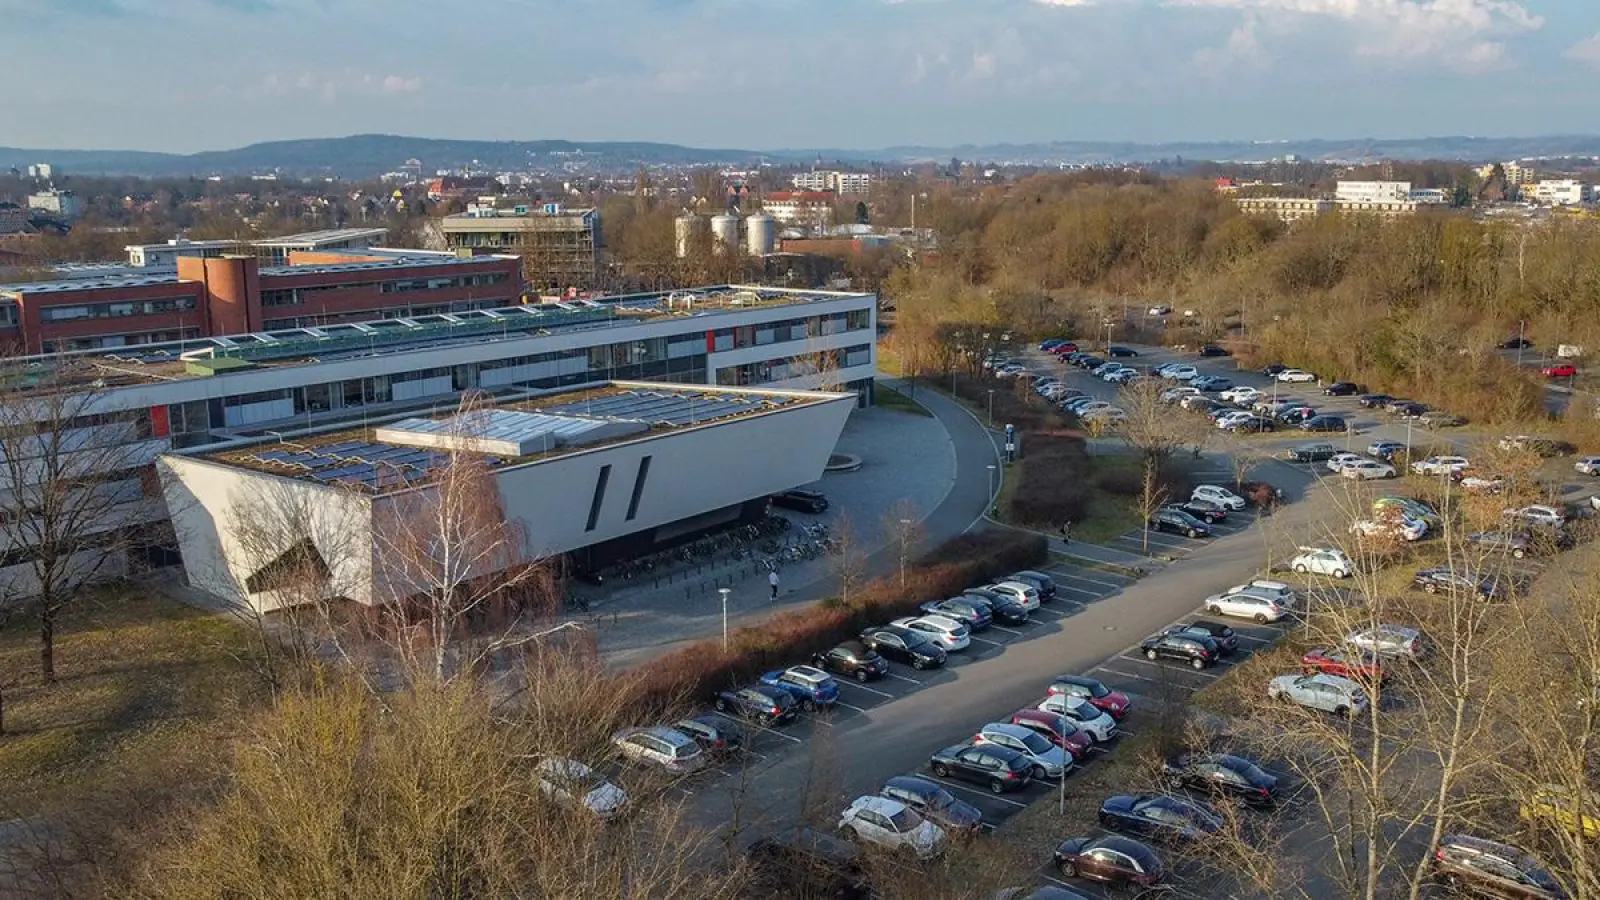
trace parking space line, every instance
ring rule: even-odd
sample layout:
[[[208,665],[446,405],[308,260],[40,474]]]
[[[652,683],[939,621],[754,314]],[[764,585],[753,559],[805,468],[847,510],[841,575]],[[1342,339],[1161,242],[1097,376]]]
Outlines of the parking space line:
[[[1087,596],[1096,599],[1107,596],[1119,590],[1121,587],[1103,586],[1095,589],[1058,585],[1059,589]],[[1066,598],[1066,602],[1083,602],[1081,601],[1074,601],[1070,598]],[[1064,599],[1058,594],[1058,600]]]
[[[840,706],[859,712],[863,714],[867,714],[868,710],[845,702],[836,700],[834,705]]]
[[[1259,644],[1269,644],[1274,642],[1279,638],[1275,637],[1263,637],[1249,634],[1236,630],[1234,633],[1236,638],[1242,641],[1248,641]]]
[[[841,680],[837,680],[840,685],[847,685],[855,689],[859,689],[878,696],[889,699],[895,699],[894,695],[868,687],[858,682],[851,680]]]
[[[1035,614],[1040,613],[1046,613],[1063,618],[1067,613],[1057,609],[1040,607],[1040,609],[1033,611]]]
[[[999,626],[991,626],[993,630],[1000,631],[1019,636],[1024,633],[1021,631]]]
[[[1026,809],[1030,804],[1020,802],[1001,795],[997,795],[990,791],[977,789],[950,779],[933,776],[933,780],[950,788],[957,790],[974,794],[1011,805],[1020,809]]]
[[[921,685],[923,682],[913,678],[895,673],[891,671],[892,672],[886,673],[886,677],[894,678],[898,680],[917,685]]]
[[[1091,584],[1110,589],[1121,589],[1132,583],[1131,579],[1119,582],[1115,581],[1107,581],[1092,577],[1066,574],[1052,569],[1051,574],[1058,578],[1071,579],[1082,583]],[[1063,584],[1058,584],[1058,589],[1063,588],[1076,592],[1086,592],[1080,588]]]
[[[969,639],[974,642],[982,643],[997,647],[1002,647],[1006,645],[1000,642],[992,641],[987,639],[974,636],[969,636]]]
[[[1111,675],[1124,678],[1131,678],[1156,684],[1186,687],[1168,679],[1154,677],[1147,675],[1134,674],[1102,665],[1091,671],[1104,672]]]
[[[790,741],[796,743],[803,743],[803,739],[777,730],[758,725],[750,724],[749,727],[759,732],[773,735]]]

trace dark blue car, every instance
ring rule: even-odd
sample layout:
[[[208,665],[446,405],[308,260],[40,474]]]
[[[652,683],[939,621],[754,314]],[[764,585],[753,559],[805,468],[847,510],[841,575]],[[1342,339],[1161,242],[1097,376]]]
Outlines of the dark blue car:
[[[830,674],[819,668],[807,665],[798,665],[787,669],[768,672],[759,677],[762,685],[785,692],[808,711],[835,704],[839,697],[839,686]]]
[[[719,691],[713,696],[713,703],[717,711],[732,714],[768,725],[781,724],[795,719],[797,703],[793,696],[784,690],[765,685],[757,685],[744,688]]]

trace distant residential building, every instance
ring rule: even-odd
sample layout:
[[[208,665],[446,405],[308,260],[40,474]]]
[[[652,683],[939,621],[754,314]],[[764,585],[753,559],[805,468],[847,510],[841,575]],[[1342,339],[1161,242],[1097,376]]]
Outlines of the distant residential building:
[[[1235,202],[1242,212],[1249,214],[1274,216],[1286,222],[1293,222],[1329,211],[1335,207],[1333,201],[1323,198],[1261,197],[1236,197]]]
[[[1415,213],[1421,204],[1408,198],[1399,199],[1364,201],[1335,201],[1335,205],[1341,212],[1369,214],[1387,216],[1409,215]]]
[[[183,256],[206,258],[214,258],[231,253],[247,252],[247,246],[239,241],[227,240],[193,241],[177,237],[162,244],[138,245],[125,245],[128,266],[151,269],[176,269],[178,257]]]
[[[347,250],[365,250],[382,244],[388,233],[385,228],[344,228],[310,232],[250,242],[264,265],[283,265],[291,253],[325,252]]]
[[[1534,184],[1531,192],[1534,202],[1554,206],[1567,206],[1584,204],[1593,202],[1595,198],[1594,186],[1572,179],[1541,180]]]
[[[1214,184],[1215,190],[1220,193],[1233,193],[1237,191],[1239,186],[1234,178],[1228,177],[1220,177],[1215,179]]]
[[[0,235],[17,234],[26,230],[29,217],[28,210],[15,203],[0,201]]]
[[[27,199],[27,205],[32,209],[47,213],[64,220],[71,221],[79,217],[82,211],[81,203],[73,192],[51,189],[30,194]]]
[[[1339,204],[1363,204],[1404,202],[1410,200],[1411,183],[1399,181],[1339,181],[1336,186],[1335,199]]]
[[[1530,167],[1523,166],[1519,161],[1513,160],[1502,163],[1502,168],[1506,183],[1513,186],[1519,186],[1533,182],[1537,177],[1537,173]]]
[[[762,201],[762,209],[781,224],[787,226],[823,229],[832,224],[833,216],[837,195],[829,191],[781,191],[768,194]]]
[[[1443,189],[1411,189],[1408,199],[1420,205],[1444,205],[1450,202],[1449,192]]]
[[[51,180],[53,177],[53,166],[48,163],[32,164],[27,167],[27,174],[29,178],[41,180]]]
[[[444,217],[441,221],[442,234],[447,249],[475,253],[507,253],[523,257],[530,277],[548,282],[529,285],[534,288],[591,285],[598,277],[600,249],[604,246],[599,211],[592,208],[566,209],[561,204],[551,203],[538,207],[517,206],[511,209],[500,209],[484,205],[472,205],[466,212]]]
[[[831,191],[840,196],[865,195],[870,193],[872,177],[870,174],[838,171],[834,170],[815,170],[793,176],[791,180],[794,187],[799,191],[818,192]]]

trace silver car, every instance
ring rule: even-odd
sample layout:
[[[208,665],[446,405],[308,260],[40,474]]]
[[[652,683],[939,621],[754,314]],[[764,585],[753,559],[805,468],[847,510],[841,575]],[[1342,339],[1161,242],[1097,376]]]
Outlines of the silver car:
[[[1062,749],[1038,732],[1020,725],[1003,723],[992,723],[984,726],[976,736],[976,741],[981,744],[992,744],[1009,748],[1020,752],[1033,764],[1032,777],[1039,780],[1062,777],[1072,766],[1071,757]]]
[[[627,808],[628,798],[625,792],[585,765],[574,760],[562,758],[546,758],[537,763],[536,770],[540,791],[546,795],[571,805],[579,805],[603,820],[610,820],[622,814]]]
[[[1345,643],[1354,648],[1374,653],[1381,657],[1419,659],[1427,654],[1427,640],[1417,628],[1386,623],[1353,631],[1345,638]]]
[[[1368,700],[1363,689],[1356,682],[1340,676],[1323,673],[1306,675],[1286,675],[1273,678],[1269,684],[1267,692],[1270,699],[1288,701],[1304,707],[1344,716],[1364,712]]]
[[[700,744],[691,737],[671,728],[654,726],[643,728],[627,728],[613,736],[613,744],[626,760],[658,766],[673,774],[689,774],[704,768],[705,760]]]

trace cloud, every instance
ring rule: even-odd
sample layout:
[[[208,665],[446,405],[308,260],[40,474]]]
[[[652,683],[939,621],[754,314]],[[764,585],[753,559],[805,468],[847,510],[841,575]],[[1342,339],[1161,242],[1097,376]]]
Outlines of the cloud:
[[[1055,7],[1083,7],[1093,5],[1096,0],[1033,0],[1033,2],[1039,5]]]
[[[395,75],[388,75],[381,82],[381,91],[386,94],[411,93],[420,90],[422,86],[422,77],[412,77],[408,78]]]
[[[1580,62],[1600,69],[1600,32],[1567,48],[1562,54],[1564,58]]]

